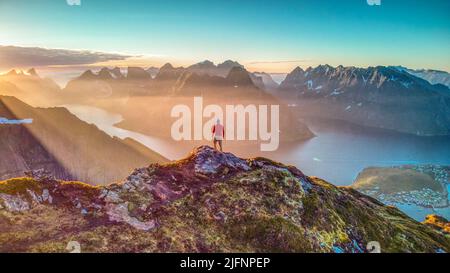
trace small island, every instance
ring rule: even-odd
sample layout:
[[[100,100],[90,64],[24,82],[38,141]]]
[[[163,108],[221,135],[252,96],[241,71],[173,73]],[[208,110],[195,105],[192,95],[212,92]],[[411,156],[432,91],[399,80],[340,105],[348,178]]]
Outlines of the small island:
[[[385,204],[395,206],[417,220],[422,221],[425,215],[432,213],[448,218],[450,214],[449,187],[450,166],[434,165],[402,165],[404,166],[386,167],[372,167],[364,169],[357,177],[352,187],[365,194],[377,199]]]

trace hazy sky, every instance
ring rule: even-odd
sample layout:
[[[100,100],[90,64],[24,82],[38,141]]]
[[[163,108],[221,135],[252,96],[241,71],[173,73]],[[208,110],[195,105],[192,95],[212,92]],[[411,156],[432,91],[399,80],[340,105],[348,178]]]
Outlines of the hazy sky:
[[[194,0],[154,0],[136,1],[114,0],[81,0],[81,6],[69,6],[66,0],[0,0],[0,45],[31,46],[50,48],[88,50],[129,55],[139,55],[142,65],[159,65],[167,61],[181,66],[206,59],[217,62],[230,59],[239,61],[251,70],[264,70],[270,72],[287,72],[299,65],[303,67],[325,63],[361,66],[380,65],[402,65],[414,68],[432,68],[450,71],[450,0],[381,0],[381,6],[369,6],[366,0],[298,0],[292,1],[236,0],[208,1]]]

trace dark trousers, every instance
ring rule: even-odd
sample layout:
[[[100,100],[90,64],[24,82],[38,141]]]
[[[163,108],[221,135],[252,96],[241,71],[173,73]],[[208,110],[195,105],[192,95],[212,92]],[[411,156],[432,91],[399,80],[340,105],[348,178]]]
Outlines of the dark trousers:
[[[214,139],[214,147],[217,151],[217,144],[219,145],[221,153],[223,151],[222,144],[222,140],[218,140]]]

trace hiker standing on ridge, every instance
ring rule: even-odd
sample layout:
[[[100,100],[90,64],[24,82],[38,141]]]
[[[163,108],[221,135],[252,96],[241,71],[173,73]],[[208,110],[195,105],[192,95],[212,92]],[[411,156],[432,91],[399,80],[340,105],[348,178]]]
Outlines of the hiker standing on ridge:
[[[215,125],[213,125],[212,130],[214,147],[217,151],[217,144],[219,144],[220,149],[221,153],[223,151],[222,144],[223,141],[225,137],[225,133],[224,126],[220,123],[220,119],[217,119],[217,121]]]

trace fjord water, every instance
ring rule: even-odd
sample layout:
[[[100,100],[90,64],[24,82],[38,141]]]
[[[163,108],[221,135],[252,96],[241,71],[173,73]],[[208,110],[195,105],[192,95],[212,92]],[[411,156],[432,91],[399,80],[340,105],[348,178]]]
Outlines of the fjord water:
[[[349,185],[354,181],[358,173],[367,167],[376,166],[383,167],[410,164],[431,164],[450,165],[450,136],[434,137],[423,137],[358,126],[339,121],[307,120],[305,122],[316,135],[316,137],[302,143],[287,145],[289,146],[280,150],[281,154],[276,156],[277,160],[283,158],[284,163],[295,165],[307,174],[320,177],[337,185]]]
[[[336,121],[310,120],[304,121],[317,136],[304,142],[290,143],[282,143],[276,152],[262,153],[256,150],[246,149],[241,147],[234,152],[240,156],[247,157],[264,156],[283,163],[296,166],[307,175],[320,177],[336,185],[350,185],[360,171],[367,167],[374,166],[394,166],[408,164],[433,164],[450,165],[450,137],[420,137],[358,126]],[[111,136],[122,138],[130,137],[171,160],[182,158],[192,149],[192,145],[159,138],[115,127],[114,125],[123,119],[120,115],[108,112],[102,109],[90,106],[70,104],[72,105],[62,105],[83,121],[93,124]]]

